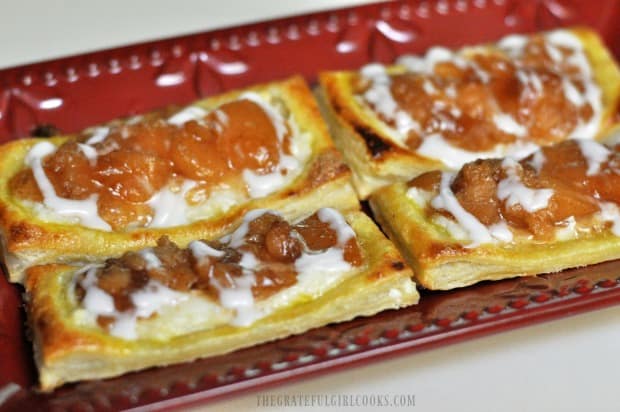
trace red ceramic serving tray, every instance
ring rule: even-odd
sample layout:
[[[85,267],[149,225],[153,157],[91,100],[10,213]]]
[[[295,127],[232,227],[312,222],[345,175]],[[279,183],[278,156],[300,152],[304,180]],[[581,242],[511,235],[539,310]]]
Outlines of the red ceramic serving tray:
[[[432,45],[456,46],[491,41],[509,32],[529,32],[576,24],[592,26],[600,33],[616,56],[620,56],[620,3],[616,0],[590,1],[530,0],[440,0],[429,2],[400,1],[294,17],[92,53],[0,71],[0,143],[31,134],[38,126],[52,125],[61,132],[70,132],[118,117],[135,114],[166,105],[187,103],[200,97],[231,89],[301,73],[312,83],[320,70],[356,68],[370,61],[389,62],[402,53],[420,53]],[[457,341],[620,303],[620,260],[551,275],[486,283],[454,291],[437,293],[423,292],[420,305],[316,329],[300,335],[209,359],[128,374],[118,378],[67,385],[48,395],[35,392],[37,378],[25,329],[20,290],[0,277],[0,410],[113,410],[146,407],[169,409],[300,377],[400,353],[435,347]]]

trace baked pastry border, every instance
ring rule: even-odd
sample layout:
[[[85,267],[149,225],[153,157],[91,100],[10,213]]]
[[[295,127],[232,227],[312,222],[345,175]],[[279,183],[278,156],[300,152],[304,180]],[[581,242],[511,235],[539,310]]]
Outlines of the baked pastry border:
[[[368,316],[387,309],[395,309],[417,303],[419,296],[412,279],[413,273],[394,246],[365,214],[355,210],[344,215],[355,231],[366,263],[353,276],[344,280],[319,298],[284,308],[246,327],[223,326],[212,330],[200,331],[178,336],[165,341],[143,340],[128,341],[114,337],[97,328],[90,329],[71,324],[70,317],[72,306],[65,295],[67,282],[77,267],[59,264],[36,266],[29,269],[26,281],[27,309],[30,327],[34,336],[35,359],[40,372],[40,382],[43,390],[50,390],[66,382],[115,376],[133,370],[182,362],[216,355],[295,334],[333,322],[346,321],[358,316]]]
[[[376,220],[387,235],[393,241],[414,270],[418,284],[430,290],[446,290],[470,285],[485,280],[493,280],[558,272],[565,269],[579,267],[620,258],[620,237],[613,235],[610,229],[563,241],[539,242],[533,241],[502,244],[485,244],[469,247],[453,239],[445,229],[431,222],[426,218],[424,209],[407,197],[407,184],[401,182],[379,189],[371,198],[369,202]]]

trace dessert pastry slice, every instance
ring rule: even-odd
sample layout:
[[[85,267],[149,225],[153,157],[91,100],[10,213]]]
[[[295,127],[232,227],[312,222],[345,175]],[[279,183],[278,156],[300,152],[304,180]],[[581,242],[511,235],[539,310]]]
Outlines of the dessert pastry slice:
[[[117,255],[127,250],[153,245],[163,234],[184,247],[191,239],[216,237],[237,223],[246,211],[255,208],[279,209],[286,217],[295,217],[326,205],[344,210],[358,208],[358,202],[349,182],[350,172],[332,143],[311,93],[302,78],[295,77],[288,80],[254,87],[203,100],[181,110],[167,109],[90,129],[76,136],[18,140],[0,147],[0,234],[4,259],[12,281],[21,281],[26,268],[33,265],[79,259],[88,261]]]
[[[480,281],[553,272],[620,258],[620,145],[609,147],[591,140],[569,140],[541,149],[519,162],[511,158],[478,160],[465,165],[457,173],[446,171],[427,172],[408,182],[400,182],[378,190],[371,198],[370,203],[378,222],[412,265],[419,283],[428,289],[449,289],[472,284]]]
[[[562,29],[528,36],[510,35],[491,45],[467,47],[454,52],[442,47],[432,47],[422,56],[402,56],[393,67],[370,63],[356,72],[328,72],[320,74],[319,100],[335,141],[353,172],[353,182],[360,198],[365,198],[375,190],[389,183],[408,180],[425,171],[437,169],[456,170],[465,163],[481,158],[501,157],[507,155],[520,158],[525,157],[540,145],[547,145],[570,138],[595,138],[613,122],[620,98],[620,70],[596,33],[586,29]]]
[[[365,214],[355,211],[342,214],[334,209],[323,208],[296,221],[285,220],[277,211],[253,210],[246,214],[242,223],[231,233],[214,241],[196,240],[181,248],[164,236],[155,246],[80,267],[60,264],[38,266],[28,269],[26,280],[27,311],[34,338],[35,359],[38,366],[41,388],[50,390],[66,382],[114,376],[130,371],[207,357],[302,332],[312,328],[417,303],[418,297],[411,271],[404,263],[399,253]]]

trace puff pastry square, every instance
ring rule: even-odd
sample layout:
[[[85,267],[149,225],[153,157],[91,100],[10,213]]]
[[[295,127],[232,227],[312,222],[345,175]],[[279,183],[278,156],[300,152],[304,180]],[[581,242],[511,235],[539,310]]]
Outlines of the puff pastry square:
[[[12,281],[22,281],[25,269],[33,265],[68,262],[74,260],[92,261],[153,244],[164,234],[182,246],[195,238],[214,238],[228,230],[250,209],[261,208],[277,209],[288,217],[299,216],[320,206],[332,206],[343,210],[359,208],[358,202],[350,183],[350,172],[332,142],[311,92],[302,78],[294,77],[287,80],[261,85],[208,98],[180,110],[170,109],[113,122],[105,126],[92,128],[76,136],[16,140],[0,147],[0,235],[4,260]]]
[[[323,112],[330,126],[335,141],[353,172],[353,182],[359,197],[363,199],[382,186],[398,181],[406,181],[426,171],[435,169],[456,170],[463,164],[478,158],[501,157],[507,155],[525,157],[539,146],[573,138],[595,138],[613,122],[620,95],[620,70],[597,34],[588,29],[576,28],[524,36],[510,35],[493,44],[468,47],[455,51],[433,46],[422,56],[403,56],[392,66],[370,64],[357,71],[325,72],[320,75],[320,87],[317,92]]]
[[[186,266],[165,255],[171,247],[168,241],[123,257],[125,266],[134,268],[130,280],[123,283],[123,270],[118,268],[119,259],[110,259],[105,263],[83,267],[60,264],[29,267],[26,279],[27,310],[34,339],[35,356],[42,389],[50,390],[66,382],[115,376],[130,371],[216,355],[298,333],[333,322],[338,322],[416,303],[419,298],[411,272],[394,246],[364,213],[357,211],[341,213],[333,209],[320,209],[315,216],[331,228],[331,241],[324,230],[312,231],[306,225],[307,219],[295,221],[297,233],[289,232],[282,244],[288,248],[278,248],[248,249],[250,243],[271,242],[273,233],[282,233],[282,220],[252,227],[254,219],[272,217],[273,211],[250,211],[241,225],[220,242],[193,241],[184,251],[173,248],[177,256],[188,256],[194,271],[188,275]],[[288,263],[297,272],[290,283],[281,268]],[[303,248],[296,251],[290,242],[300,238],[300,232],[304,240]],[[266,268],[285,275],[263,274],[265,258],[272,264]],[[157,272],[162,267],[176,267],[172,272]],[[357,247],[348,250],[353,238]],[[148,272],[148,284],[142,277]]]
[[[467,164],[456,173],[447,171],[427,172],[408,182],[400,182],[380,189],[369,200],[377,220],[413,267],[419,284],[429,289],[452,289],[481,281],[554,272],[620,258],[620,146],[609,147],[592,140],[569,140],[541,149],[519,162],[511,158],[478,160]]]

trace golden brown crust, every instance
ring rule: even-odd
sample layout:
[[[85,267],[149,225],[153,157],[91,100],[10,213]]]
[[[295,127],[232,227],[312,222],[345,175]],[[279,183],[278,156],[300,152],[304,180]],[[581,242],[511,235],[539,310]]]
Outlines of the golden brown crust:
[[[220,326],[213,329],[183,333],[166,340],[144,339],[129,341],[111,336],[98,327],[77,326],[72,319],[75,304],[67,296],[68,285],[75,267],[66,265],[50,265],[33,267],[28,270],[26,289],[29,297],[28,312],[30,325],[33,330],[36,359],[40,372],[41,387],[46,391],[66,382],[113,376],[133,370],[185,361],[219,354],[297,333],[332,322],[344,321],[359,316],[368,316],[382,310],[416,304],[419,298],[412,280],[413,273],[404,263],[399,253],[367,216],[358,211],[345,214],[346,219],[354,229],[364,257],[364,263],[356,272],[315,299],[297,301],[292,306],[281,309],[247,327]]]
[[[154,244],[164,233],[181,246],[196,238],[214,238],[226,231],[250,209],[262,208],[277,209],[286,217],[293,218],[320,206],[333,207],[343,210],[357,209],[359,205],[350,183],[350,172],[333,145],[317,106],[305,82],[298,76],[285,81],[263,85],[206,99],[196,104],[207,109],[215,107],[226,101],[233,99],[246,90],[261,92],[265,91],[285,104],[301,131],[311,137],[311,155],[301,175],[286,187],[266,197],[253,199],[233,207],[226,212],[213,218],[178,227],[157,229],[139,229],[127,232],[107,232],[68,224],[47,222],[38,217],[33,210],[11,196],[8,183],[11,177],[23,167],[24,158],[31,147],[40,140],[34,139],[17,140],[0,147],[0,220],[2,243],[2,252],[12,281],[22,281],[24,270],[33,265],[55,262],[66,262],[77,259],[87,261],[120,254],[125,251]],[[70,137],[58,137],[47,140],[58,145]]]
[[[583,266],[620,258],[620,237],[614,236],[610,230],[561,241],[518,241],[508,244],[485,244],[474,247],[467,247],[452,238],[444,228],[428,220],[424,208],[419,206],[407,196],[407,184],[397,183],[378,190],[370,199],[370,204],[377,221],[414,269],[417,282],[426,288],[434,290],[446,290],[469,285],[485,280],[495,280],[512,277],[556,272],[564,269]]]
[[[322,111],[330,127],[335,144],[341,151],[347,164],[351,167],[353,173],[352,181],[360,199],[365,199],[377,189],[394,182],[408,180],[426,171],[447,168],[443,163],[434,159],[422,156],[404,146],[400,146],[389,137],[393,132],[390,126],[383,122],[372,109],[355,98],[352,82],[357,73],[349,71],[320,73],[320,87],[315,93]],[[617,121],[616,112],[620,102],[620,70],[598,35],[589,28],[575,28],[570,31],[579,38],[594,70],[593,77],[602,90],[603,112],[601,122],[601,132]],[[388,73],[402,73],[405,69],[399,66],[388,67]]]

